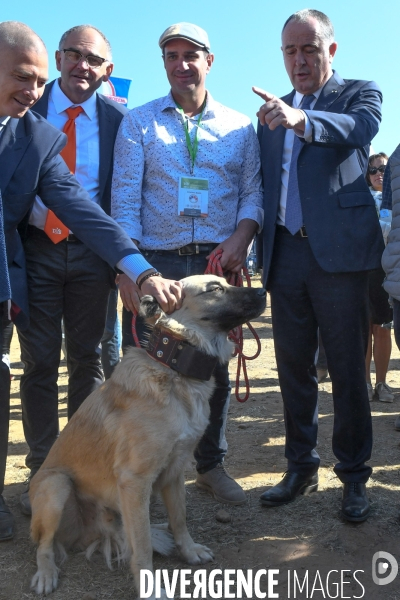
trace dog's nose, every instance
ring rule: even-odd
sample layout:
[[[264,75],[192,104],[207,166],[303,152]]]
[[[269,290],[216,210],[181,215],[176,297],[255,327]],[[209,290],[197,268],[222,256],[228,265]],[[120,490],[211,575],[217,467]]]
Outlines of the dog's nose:
[[[259,289],[258,288],[257,294],[263,297],[267,296],[266,295],[266,290],[263,288]]]

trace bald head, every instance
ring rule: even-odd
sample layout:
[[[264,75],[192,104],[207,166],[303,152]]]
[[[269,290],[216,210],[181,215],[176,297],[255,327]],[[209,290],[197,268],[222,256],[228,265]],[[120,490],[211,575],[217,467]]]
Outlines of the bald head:
[[[0,116],[9,116],[20,119],[34,104],[42,95],[48,76],[48,60],[46,48],[40,37],[29,27],[21,22],[13,21],[0,22]]]
[[[16,21],[5,21],[0,23],[0,51],[6,49],[33,50],[40,52],[46,51],[45,45],[41,38],[29,27],[24,23]]]

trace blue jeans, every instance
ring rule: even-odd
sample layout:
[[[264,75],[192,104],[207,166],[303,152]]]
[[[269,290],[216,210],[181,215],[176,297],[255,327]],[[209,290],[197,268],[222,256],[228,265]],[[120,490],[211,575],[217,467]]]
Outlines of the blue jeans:
[[[204,473],[214,468],[223,461],[227,451],[227,443],[225,435],[226,424],[230,398],[230,387],[228,365],[218,365],[214,372],[216,387],[210,401],[210,417],[209,424],[195,451],[194,455],[197,463],[196,467],[199,473]],[[206,253],[190,256],[183,256],[167,251],[143,251],[146,260],[166,278],[178,280],[191,275],[203,274],[207,266]],[[123,351],[134,344],[131,329],[132,313],[123,308]],[[136,325],[139,339],[142,341],[146,326],[143,321],[138,318]]]
[[[118,289],[111,289],[109,295],[105,327],[101,342],[101,359],[104,376],[106,380],[110,378],[112,373],[119,362],[120,358],[120,350],[122,339],[121,327],[119,322],[117,309],[118,297]]]

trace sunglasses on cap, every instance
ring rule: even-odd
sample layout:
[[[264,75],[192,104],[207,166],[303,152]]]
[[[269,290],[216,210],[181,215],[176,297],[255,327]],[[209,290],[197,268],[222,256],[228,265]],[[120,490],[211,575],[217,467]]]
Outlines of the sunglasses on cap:
[[[378,167],[368,167],[368,173],[372,175],[375,175],[378,171],[383,174],[385,171],[386,165],[382,165]]]

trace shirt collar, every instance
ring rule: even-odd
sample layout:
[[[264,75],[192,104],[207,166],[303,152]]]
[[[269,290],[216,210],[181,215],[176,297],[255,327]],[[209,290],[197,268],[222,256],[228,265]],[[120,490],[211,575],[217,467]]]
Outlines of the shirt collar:
[[[161,107],[161,111],[164,111],[170,109],[178,110],[176,103],[172,95],[171,90],[168,95],[162,99]],[[208,114],[210,116],[214,115],[216,103],[212,97],[209,91],[207,89],[207,95],[206,104],[205,108],[203,112],[203,117]]]
[[[93,93],[85,102],[78,104],[74,104],[64,93],[61,89],[59,84],[59,80],[56,80],[52,88],[51,93],[51,97],[55,107],[57,114],[59,114],[69,108],[73,106],[81,106],[89,119],[92,120],[95,118],[97,108],[96,101],[97,97],[97,93]]]
[[[12,117],[8,116],[2,117],[0,115],[0,127],[4,127],[10,119]]]

